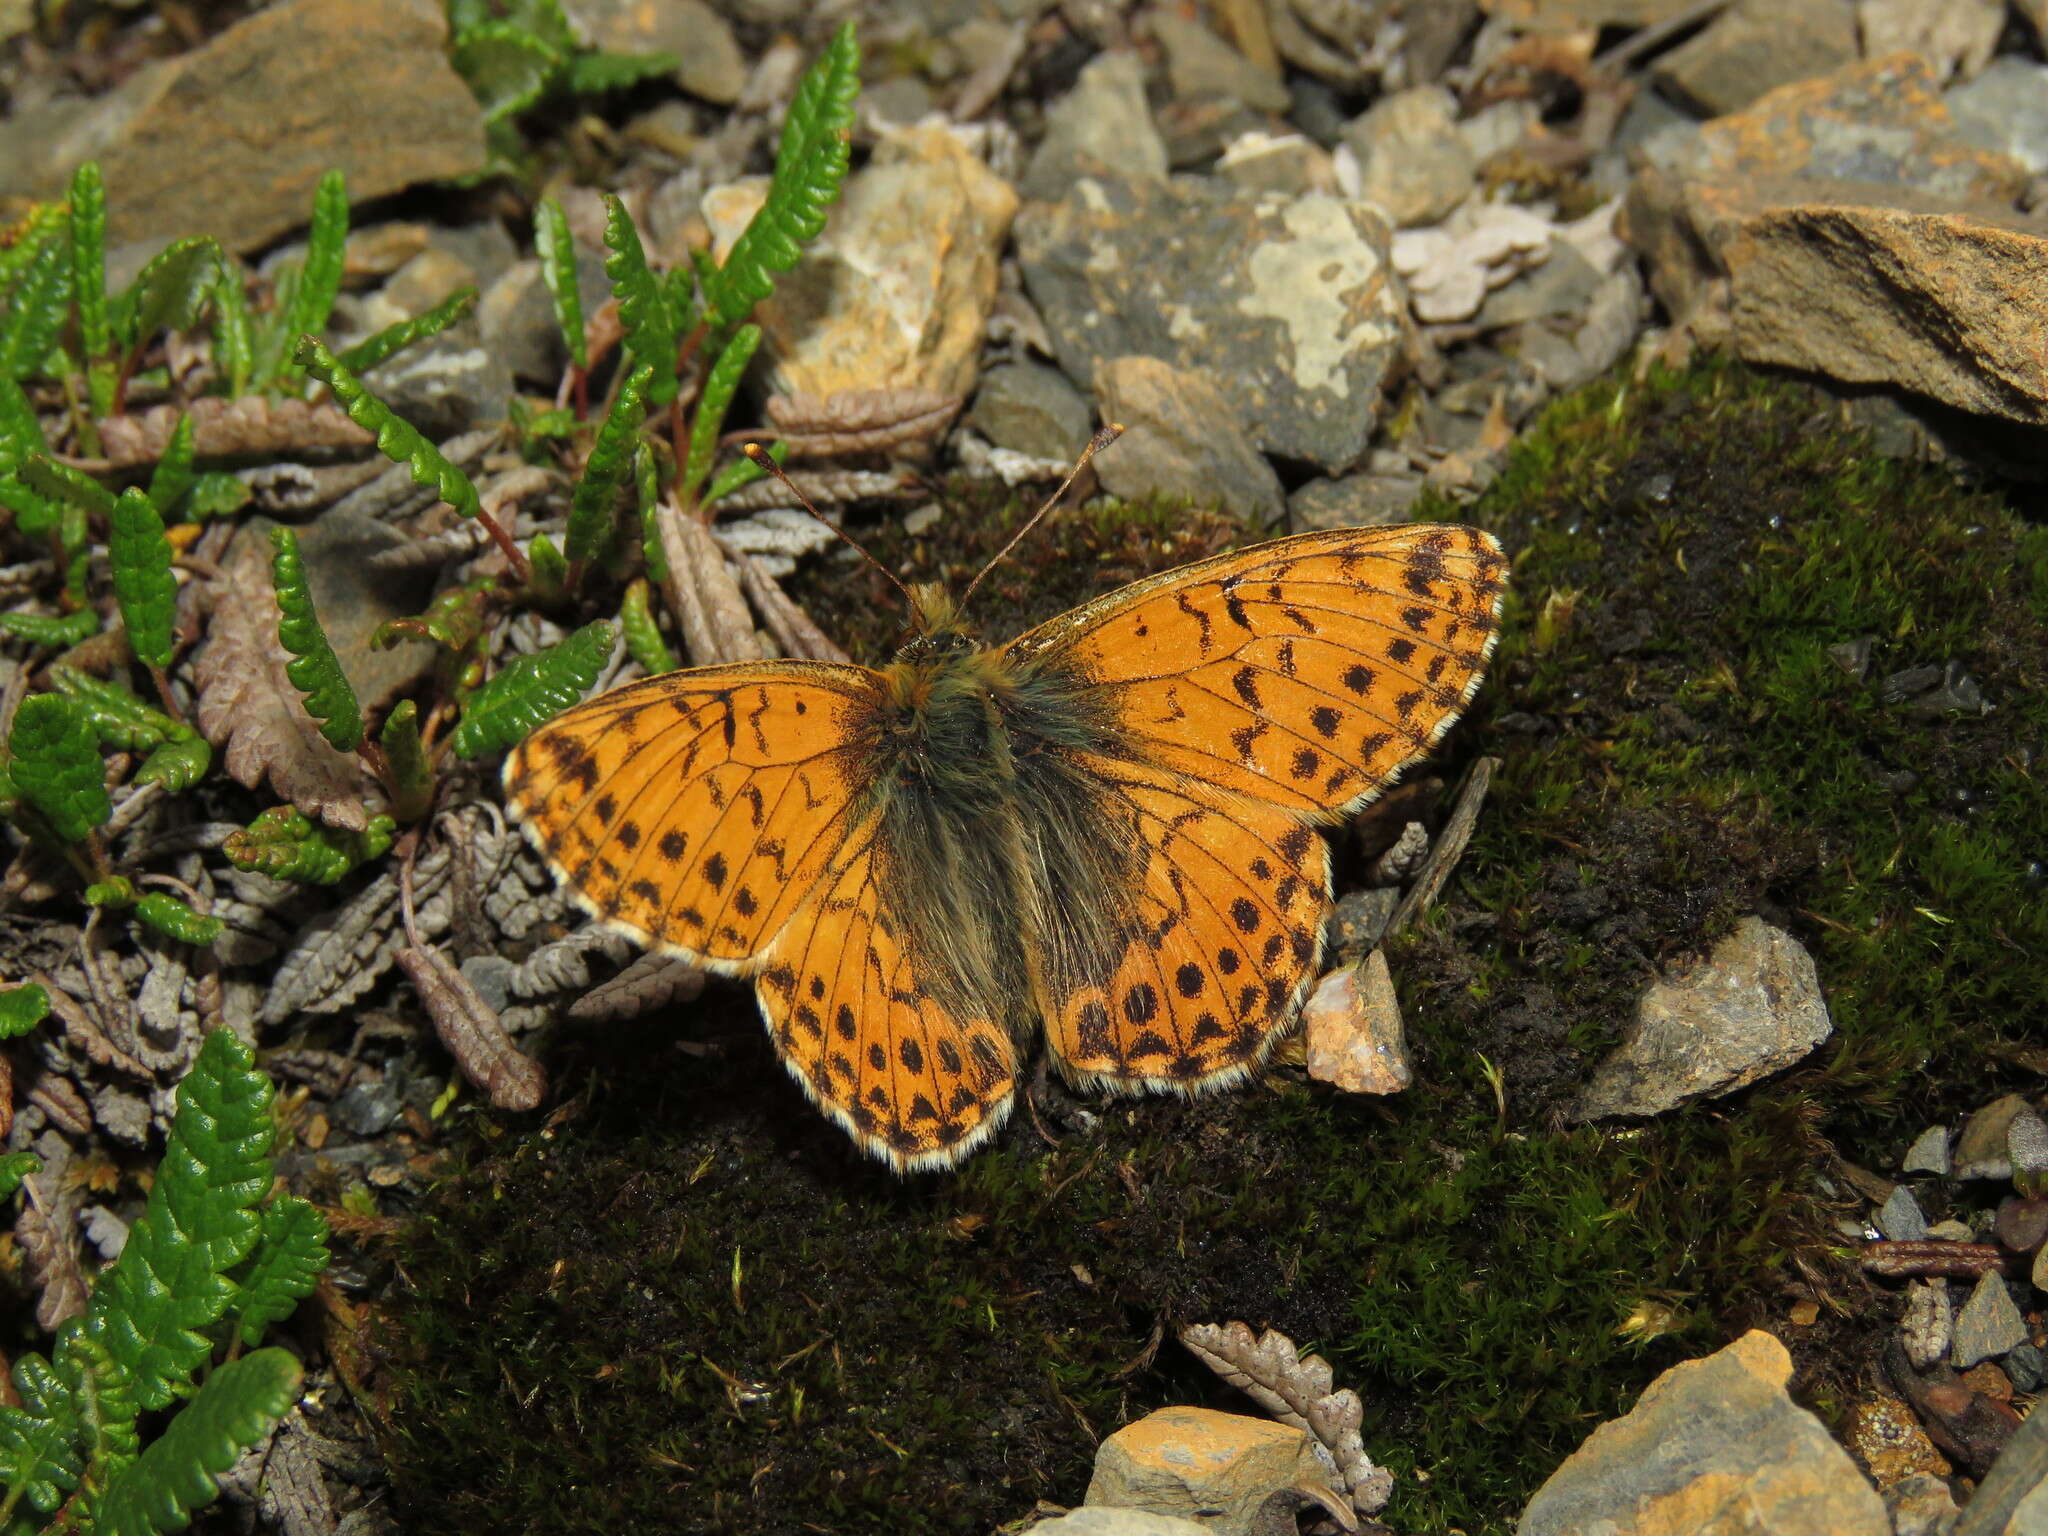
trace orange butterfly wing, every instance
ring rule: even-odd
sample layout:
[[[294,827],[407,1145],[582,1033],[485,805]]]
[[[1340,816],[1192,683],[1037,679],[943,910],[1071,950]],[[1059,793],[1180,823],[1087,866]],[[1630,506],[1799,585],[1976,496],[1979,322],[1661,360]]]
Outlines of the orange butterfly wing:
[[[1071,1077],[1108,1086],[1181,1090],[1230,1082],[1256,1065],[1292,1017],[1319,961],[1330,890],[1328,849],[1312,830],[1371,800],[1438,740],[1479,685],[1497,633],[1507,563],[1489,534],[1453,525],[1404,525],[1303,534],[1214,558],[1125,588],[1020,637],[1006,654],[1021,673],[1044,668],[1078,678],[1112,722],[1116,749],[1081,762],[1102,788],[1102,809],[1145,853],[1145,869],[1121,919],[1125,941],[1111,977],[1041,976],[1050,1047]]]

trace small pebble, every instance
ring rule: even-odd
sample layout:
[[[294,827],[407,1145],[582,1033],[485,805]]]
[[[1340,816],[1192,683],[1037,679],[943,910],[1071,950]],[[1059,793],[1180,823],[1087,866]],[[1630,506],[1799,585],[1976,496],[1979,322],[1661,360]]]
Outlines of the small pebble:
[[[2010,1197],[2000,1204],[1994,1222],[1994,1232],[2000,1245],[2015,1254],[2031,1254],[2048,1240],[2048,1198],[2025,1199],[2017,1197]]]
[[[1928,1234],[1928,1225],[1924,1215],[1910,1191],[1902,1185],[1895,1188],[1875,1217],[1875,1224],[1886,1237],[1895,1241],[1916,1241],[1925,1239]]]
[[[1950,1170],[1948,1128],[1941,1125],[1931,1125],[1922,1132],[1905,1154],[1900,1166],[1903,1173],[1927,1172],[1945,1176]]]
[[[2048,1351],[2036,1344],[2030,1342],[2014,1347],[2003,1359],[2004,1369],[2017,1391],[2030,1393],[2038,1391],[2048,1383]]]
[[[2026,1325],[2003,1279],[1993,1272],[1982,1276],[1956,1318],[1951,1354],[1952,1362],[1959,1370],[2002,1354],[2029,1340]]]
[[[1971,1228],[1962,1221],[1951,1218],[1929,1225],[1927,1236],[1932,1240],[1950,1242],[1970,1242],[1975,1238]]]

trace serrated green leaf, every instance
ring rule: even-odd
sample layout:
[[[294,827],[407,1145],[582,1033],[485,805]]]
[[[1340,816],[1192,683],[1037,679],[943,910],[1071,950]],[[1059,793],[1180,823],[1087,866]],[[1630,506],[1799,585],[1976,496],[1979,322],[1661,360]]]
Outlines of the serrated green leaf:
[[[611,541],[620,491],[633,462],[639,429],[645,417],[647,394],[654,371],[643,363],[625,380],[599,427],[589,457],[574,492],[565,534],[567,559],[581,565],[599,558]]]
[[[470,697],[451,741],[459,756],[471,758],[507,749],[590,689],[611,654],[615,639],[614,625],[602,620],[586,625],[555,646],[514,661]]]
[[[120,495],[111,517],[108,548],[115,597],[126,627],[131,652],[144,666],[167,668],[172,656],[177,584],[171,569],[173,551],[155,504],[146,493],[131,486]]]
[[[289,328],[289,317],[296,304],[296,294],[301,278],[301,264],[295,260],[285,260],[276,265],[271,272],[271,304],[255,319],[253,343],[254,367],[250,387],[260,393],[272,392],[286,371],[291,347],[297,337]]]
[[[15,787],[61,840],[79,842],[107,819],[111,812],[95,730],[87,708],[61,694],[39,693],[26,698],[18,708],[9,738],[10,772]]]
[[[77,645],[100,631],[99,615],[89,607],[65,615],[55,616],[26,612],[0,614],[0,629],[32,643],[63,649]]]
[[[106,203],[100,167],[89,160],[75,170],[67,199],[71,209],[71,251],[73,300],[76,308],[80,351],[87,370],[89,402],[94,415],[107,415],[112,409],[116,375],[109,363],[113,350],[105,286]]]
[[[636,457],[636,490],[640,519],[643,560],[651,580],[664,583],[670,578],[666,552],[660,536],[659,519],[661,509],[658,472],[652,448],[643,442]]]
[[[509,415],[515,431],[521,438],[531,442],[552,439],[565,439],[576,436],[580,425],[571,407],[531,410],[514,397]]]
[[[12,287],[5,319],[0,321],[0,374],[19,381],[44,371],[44,363],[63,326],[71,295],[69,216],[61,216],[30,236],[37,241]]]
[[[0,507],[14,513],[17,528],[26,537],[40,539],[55,531],[61,522],[64,509],[62,503],[43,496],[12,476],[0,474]]]
[[[32,455],[22,464],[22,478],[39,492],[77,507],[94,516],[105,518],[111,516],[116,500],[115,495],[91,475],[44,455]]]
[[[742,456],[729,463],[714,476],[698,505],[708,507],[732,492],[763,478],[767,473],[750,458]],[[785,441],[777,440],[769,445],[766,452],[777,465],[784,464],[788,458],[789,446]]]
[[[186,1528],[193,1512],[218,1494],[218,1480],[249,1447],[261,1442],[299,1398],[303,1374],[300,1364],[284,1349],[265,1348],[218,1367],[154,1441],[109,1480],[96,1511],[95,1536],[157,1536]]]
[[[578,370],[588,368],[586,337],[573,239],[563,210],[553,198],[542,199],[535,210],[535,245],[543,279],[550,294],[554,314],[572,363]]]
[[[405,699],[390,712],[379,736],[384,753],[387,777],[386,788],[391,798],[392,816],[408,824],[425,815],[432,805],[435,784],[433,770],[427,759],[419,729],[416,703]]]
[[[447,590],[437,595],[424,614],[387,621],[372,632],[370,643],[374,649],[387,649],[407,639],[427,640],[457,654],[476,644],[484,630],[483,592],[495,584],[485,581]]]
[[[236,1320],[244,1345],[255,1347],[270,1324],[288,1318],[301,1298],[311,1294],[331,1257],[326,1247],[327,1225],[317,1209],[304,1199],[284,1193],[264,1209],[261,1240],[229,1311]]]
[[[36,412],[21,385],[9,375],[0,372],[0,476],[11,476],[29,456],[46,454],[48,445]]]
[[[371,818],[363,832],[353,833],[315,823],[291,806],[278,806],[261,813],[248,827],[229,834],[222,849],[235,866],[277,878],[324,885],[333,885],[366,860],[382,855],[391,845],[396,825],[388,814]]]
[[[466,287],[458,290],[422,314],[390,325],[344,351],[338,360],[346,367],[361,373],[378,366],[403,349],[437,335],[458,323],[473,310],[478,300],[478,289]]]
[[[227,394],[238,398],[249,391],[256,369],[255,335],[242,274],[233,262],[225,260],[218,267],[213,293],[215,320],[213,332],[214,360],[227,376]]]
[[[73,667],[58,665],[50,668],[50,678],[57,691],[81,704],[89,713],[100,745],[127,751],[150,750],[188,731],[161,711],[149,705],[121,683],[101,678]]]
[[[541,100],[565,62],[565,55],[539,37],[508,21],[488,20],[470,26],[453,38],[449,57],[482,106],[486,123],[504,122]]]
[[[211,748],[204,738],[186,729],[182,734],[167,740],[150,752],[133,776],[132,782],[137,785],[161,783],[167,791],[178,792],[191,787],[204,777],[211,760]]]
[[[85,891],[85,899],[89,906],[123,909],[133,907],[138,899],[133,881],[128,876],[116,874],[108,878],[88,884]]]
[[[676,670],[677,663],[662,637],[651,608],[649,583],[644,579],[637,579],[627,586],[623,599],[619,619],[628,652],[650,676]]]
[[[197,325],[211,297],[224,259],[219,243],[211,236],[175,240],[143,267],[132,285],[115,301],[112,324],[123,345],[133,350],[160,332],[189,330]]]
[[[5,233],[13,236],[11,242],[0,243],[0,300],[8,299],[13,286],[26,270],[51,234],[70,217],[68,205],[61,201],[30,204],[27,214],[7,228]]]
[[[49,1001],[45,989],[37,983],[27,983],[0,991],[0,1040],[17,1038],[25,1034],[49,1014]]]
[[[307,249],[286,323],[290,335],[318,334],[324,331],[341,288],[350,210],[344,174],[339,168],[327,170],[317,187]]]
[[[735,332],[709,370],[693,419],[687,455],[678,493],[679,504],[689,507],[710,468],[724,420],[741,380],[761,341],[761,327],[746,323]]]
[[[149,926],[180,942],[202,947],[213,945],[224,930],[224,922],[218,917],[201,915],[176,897],[160,892],[152,892],[139,897],[134,907],[137,917]]]
[[[134,1459],[140,1448],[133,1384],[100,1342],[92,1337],[81,1318],[73,1318],[61,1326],[52,1355],[52,1366],[68,1388],[80,1423],[82,1456],[87,1470],[81,1494],[95,1495],[113,1473]]]
[[[566,588],[569,569],[567,561],[548,534],[542,532],[534,535],[527,549],[529,586],[542,602],[551,602],[561,597]]]
[[[34,1353],[26,1353],[16,1362],[12,1376],[23,1406],[0,1406],[0,1470],[6,1471],[8,1507],[22,1500],[44,1513],[53,1512],[77,1483],[84,1470],[78,1447],[83,1431],[71,1391],[49,1361]]]
[[[570,95],[590,95],[630,88],[649,80],[672,76],[681,68],[681,61],[676,55],[663,52],[631,54],[589,50],[575,53],[568,58],[560,76],[558,89]]]
[[[847,172],[855,103],[859,90],[860,52],[851,21],[843,24],[800,82],[785,120],[770,186],[764,202],[730,250],[714,284],[706,284],[706,298],[723,326],[743,323],[755,304],[773,292],[772,274],[793,268],[805,245],[821,232]]]
[[[28,1152],[0,1153],[0,1201],[10,1197],[28,1177],[40,1170],[42,1164],[35,1154]],[[6,1479],[7,1465],[5,1449],[0,1449],[0,1482]]]
[[[321,734],[339,751],[352,753],[362,740],[363,724],[357,697],[321,627],[305,575],[295,533],[281,524],[272,528],[273,555],[272,578],[281,617],[278,632],[281,645],[296,658],[285,666],[287,677],[302,694],[308,714],[320,723]]]
[[[146,1409],[162,1408],[172,1401],[212,1352],[202,1332],[222,1319],[236,1291],[227,1274],[249,1258],[261,1230],[256,1207],[270,1191],[272,1170],[268,1154],[275,1132],[269,1111],[275,1088],[254,1063],[253,1052],[229,1030],[210,1032],[178,1091],[176,1113],[144,1214],[134,1222],[122,1254],[99,1276],[86,1315],[86,1327],[133,1379],[138,1403]]]
[[[196,477],[188,496],[186,509],[194,521],[231,514],[242,509],[251,500],[252,492],[248,484],[233,474],[221,471],[205,471]]]
[[[622,201],[614,194],[606,194],[605,241],[610,254],[605,263],[627,350],[637,362],[652,369],[645,396],[652,407],[667,406],[676,396],[679,386],[677,367],[678,328],[663,287],[649,266],[636,228]]]
[[[179,504],[195,483],[196,477],[194,470],[195,440],[191,416],[181,413],[152,474],[147,491],[148,497],[164,521],[174,520]]]
[[[299,364],[327,384],[352,421],[375,434],[378,449],[389,459],[407,464],[416,485],[433,490],[464,517],[473,517],[481,510],[477,492],[467,476],[447,459],[413,427],[372,394],[346,365],[337,360],[316,337],[301,337],[294,355]]]

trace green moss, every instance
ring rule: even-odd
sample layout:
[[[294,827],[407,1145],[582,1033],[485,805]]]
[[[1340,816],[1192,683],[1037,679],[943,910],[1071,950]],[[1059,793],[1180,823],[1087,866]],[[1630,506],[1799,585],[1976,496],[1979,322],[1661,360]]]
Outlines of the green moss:
[[[1387,1518],[1401,1531],[1500,1530],[1554,1464],[1659,1370],[1765,1320],[1796,1348],[1808,1397],[1829,1410],[1864,1363],[1880,1322],[1862,1303],[1804,1333],[1783,1324],[1787,1289],[1852,1284],[1815,1186],[1832,1147],[1884,1164],[1924,1125],[1999,1092],[2034,1005],[2027,958],[2048,950],[2037,864],[2048,813],[2037,765],[2048,724],[2048,549],[1995,502],[1933,471],[1877,462],[1810,391],[1711,366],[1636,388],[1598,387],[1556,407],[1475,510],[1516,555],[1514,607],[1494,678],[1449,751],[1501,757],[1494,799],[1446,901],[1394,949],[1418,1086],[1388,1103],[1341,1100],[1282,1068],[1257,1087],[1204,1102],[1097,1103],[1056,1118],[1056,1148],[1023,1126],[956,1176],[901,1183],[858,1162],[777,1068],[745,996],[729,987],[664,1025],[561,1034],[552,1057],[579,1118],[543,1134],[480,1122],[465,1171],[442,1186],[404,1255],[392,1461],[410,1530],[976,1532],[1084,1490],[1096,1437],[1157,1405],[1198,1400],[1244,1410],[1169,1342],[1180,1322],[1240,1318],[1320,1349],[1367,1401],[1367,1446],[1403,1475]],[[1742,1095],[1631,1127],[1560,1130],[1557,1112],[1622,1026],[1650,970],[1760,909],[1815,953],[1838,1033],[1808,1064]],[[985,589],[984,628],[1003,636],[1160,563],[1197,558],[1233,535],[1220,521],[1180,521],[1166,554],[1158,510],[1057,518]],[[883,560],[959,583],[1014,525],[1015,510],[988,501],[955,510],[927,538],[877,537]],[[1911,663],[1960,661],[1997,707],[1985,716],[1921,719],[1882,702],[1876,680]],[[841,570],[799,594],[828,627],[889,594]],[[1871,679],[1850,678],[1826,648],[1872,634]],[[850,630],[870,658],[894,639],[888,618]],[[1552,590],[1582,594],[1540,628],[1532,622]]]

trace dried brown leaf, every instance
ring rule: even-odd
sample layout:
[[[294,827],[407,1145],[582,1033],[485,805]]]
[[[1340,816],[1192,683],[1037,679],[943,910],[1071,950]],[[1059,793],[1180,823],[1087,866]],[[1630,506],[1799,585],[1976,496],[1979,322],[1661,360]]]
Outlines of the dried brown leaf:
[[[150,1067],[132,1054],[117,1047],[108,1037],[82,1002],[46,972],[31,972],[27,979],[43,987],[49,1001],[51,1013],[57,1021],[65,1039],[94,1065],[110,1067],[140,1081],[153,1084],[156,1076]]]
[[[336,1098],[357,1082],[377,1083],[384,1074],[373,1066],[340,1052],[314,1047],[290,1047],[268,1052],[263,1057],[263,1067],[273,1075],[307,1085],[323,1098]]]
[[[1362,1403],[1351,1389],[1334,1390],[1331,1368],[1319,1355],[1301,1356],[1292,1340],[1275,1329],[1256,1335],[1241,1321],[1222,1325],[1192,1323],[1178,1332],[1183,1344],[1222,1379],[1249,1395],[1278,1420],[1308,1432],[1331,1453],[1355,1509],[1369,1515],[1384,1506],[1392,1490],[1391,1474],[1372,1465],[1359,1436],[1363,1418]]]
[[[784,655],[805,659],[845,663],[851,659],[780,586],[751,554],[736,554],[732,558],[742,588]]]
[[[659,1007],[692,1001],[703,992],[706,974],[690,962],[656,951],[639,956],[631,965],[610,980],[595,987],[569,1007],[569,1018],[586,1021],[633,1018]]]
[[[455,966],[433,946],[403,946],[395,957],[415,986],[439,1036],[471,1083],[483,1090],[494,1108],[522,1111],[538,1108],[545,1091],[545,1074],[539,1064],[515,1049],[496,1013]]]
[[[50,1166],[51,1160],[46,1154],[44,1169],[24,1182],[25,1197],[12,1230],[27,1263],[29,1276],[38,1293],[35,1316],[38,1327],[49,1332],[85,1309],[89,1296],[79,1261],[71,1213],[56,1193],[62,1171]]]
[[[699,666],[764,660],[744,595],[709,529],[671,502],[662,503],[657,520],[670,575],[664,588],[678,621],[690,664]]]
[[[826,396],[782,395],[769,398],[765,411],[774,430],[788,445],[792,458],[822,458],[846,454],[887,451],[936,438],[950,423],[965,399],[961,395],[916,387],[837,391]]]
[[[193,671],[199,695],[196,712],[199,729],[218,750],[224,747],[223,765],[230,777],[254,789],[267,777],[276,791],[308,815],[345,830],[362,831],[368,822],[362,801],[363,777],[359,761],[334,749],[324,738],[283,669],[290,656],[276,636],[280,616],[270,578],[270,558],[265,542],[244,532],[214,587],[207,638],[194,657]]]
[[[279,456],[309,450],[366,449],[373,445],[373,436],[350,420],[345,412],[331,403],[309,404],[303,401],[252,396],[231,399],[204,397],[183,405],[163,404],[135,414],[108,418],[97,423],[106,468],[117,469],[153,463],[160,459],[181,415],[191,417],[196,458]]]
[[[1460,790],[1458,801],[1409,891],[1389,922],[1385,936],[1392,937],[1433,901],[1447,883],[1475,829],[1498,759],[1483,756],[1473,763]]]
[[[68,1077],[46,1066],[38,1074],[28,1091],[28,1100],[40,1109],[52,1125],[73,1136],[84,1137],[92,1131],[94,1123],[91,1107],[80,1088]]]

